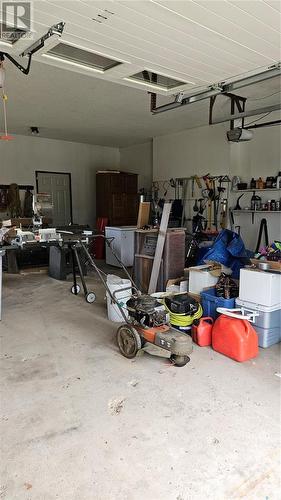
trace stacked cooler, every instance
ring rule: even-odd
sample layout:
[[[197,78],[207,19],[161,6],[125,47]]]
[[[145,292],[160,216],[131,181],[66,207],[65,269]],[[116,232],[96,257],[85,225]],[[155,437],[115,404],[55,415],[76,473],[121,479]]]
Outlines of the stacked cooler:
[[[258,335],[259,341],[259,346],[265,348],[277,343],[281,341],[281,274],[266,271],[247,269],[241,269],[240,273],[239,296],[236,300],[236,306],[245,308],[246,310],[258,312],[258,314],[253,325]]]

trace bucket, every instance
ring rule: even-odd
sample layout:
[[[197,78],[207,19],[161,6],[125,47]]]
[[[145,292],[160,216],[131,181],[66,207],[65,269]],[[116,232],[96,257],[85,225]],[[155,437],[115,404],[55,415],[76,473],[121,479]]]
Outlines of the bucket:
[[[119,291],[116,295],[116,301],[121,305],[127,318],[128,316],[128,312],[126,308],[126,304],[132,294],[132,289],[129,290],[126,288],[131,287],[131,281],[128,279],[124,279],[114,275],[107,275],[107,285],[109,289],[112,294],[119,290]],[[124,319],[122,315],[118,306],[113,301],[108,292],[106,292],[107,304],[108,320],[115,322],[124,322]],[[126,289],[123,292],[122,289]]]

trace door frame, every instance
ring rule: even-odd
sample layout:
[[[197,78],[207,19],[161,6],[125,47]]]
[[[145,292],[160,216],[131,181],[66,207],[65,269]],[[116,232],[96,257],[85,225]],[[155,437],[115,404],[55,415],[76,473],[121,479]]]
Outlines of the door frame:
[[[73,224],[73,216],[72,197],[72,188],[71,173],[67,172],[59,171],[47,171],[37,170],[35,171],[36,187],[36,191],[38,194],[38,175],[39,173],[48,174],[60,174],[68,175],[69,179],[69,186],[70,204],[70,212],[71,224]]]

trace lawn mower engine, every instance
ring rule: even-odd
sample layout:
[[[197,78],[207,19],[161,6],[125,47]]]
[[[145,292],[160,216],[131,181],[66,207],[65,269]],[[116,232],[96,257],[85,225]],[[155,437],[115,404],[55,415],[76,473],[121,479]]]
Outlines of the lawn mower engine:
[[[117,332],[117,342],[120,350],[123,355],[129,358],[135,357],[139,349],[147,342],[154,344],[163,349],[171,353],[170,360],[177,366],[183,366],[190,360],[189,355],[192,351],[192,341],[190,337],[171,327],[169,323],[169,314],[164,306],[160,301],[153,297],[148,295],[141,295],[137,297],[131,297],[125,305],[129,315],[128,324],[120,326]]]
[[[168,324],[169,322],[169,315],[166,310],[164,306],[160,301],[153,297],[149,295],[140,295],[142,296],[134,297],[130,298],[126,306],[129,316],[130,320],[135,320],[140,326],[144,327],[156,327]]]

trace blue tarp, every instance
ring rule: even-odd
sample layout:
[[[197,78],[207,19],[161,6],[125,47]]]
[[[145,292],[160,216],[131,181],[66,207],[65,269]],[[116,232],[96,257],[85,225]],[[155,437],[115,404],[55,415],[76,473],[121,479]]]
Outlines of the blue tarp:
[[[211,248],[204,256],[198,264],[203,264],[207,261],[212,261],[220,263],[227,267],[231,268],[233,278],[239,278],[240,269],[246,265],[249,261],[249,258],[253,256],[253,252],[246,250],[243,240],[238,234],[227,229],[225,229],[220,232]]]

